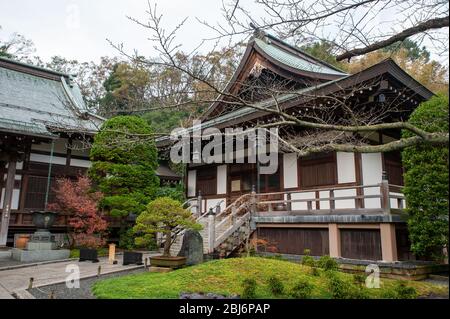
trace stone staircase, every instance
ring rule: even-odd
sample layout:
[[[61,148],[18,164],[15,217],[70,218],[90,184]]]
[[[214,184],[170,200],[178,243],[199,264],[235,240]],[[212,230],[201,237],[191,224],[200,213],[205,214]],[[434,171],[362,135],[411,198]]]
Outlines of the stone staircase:
[[[204,254],[217,254],[222,258],[228,257],[234,251],[244,243],[251,233],[250,226],[251,194],[246,194],[239,198],[225,209],[216,215],[211,215],[206,213],[197,218],[197,222],[203,226],[203,229],[199,232],[203,239],[203,244]],[[171,245],[171,255],[176,256],[181,249],[184,231],[177,235],[176,241]],[[214,238],[209,237],[214,236]]]

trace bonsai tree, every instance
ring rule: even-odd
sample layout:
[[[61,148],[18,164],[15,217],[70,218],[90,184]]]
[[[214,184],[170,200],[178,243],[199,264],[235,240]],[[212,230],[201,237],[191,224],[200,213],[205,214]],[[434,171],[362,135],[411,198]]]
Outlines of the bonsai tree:
[[[176,234],[173,236],[175,228],[182,230],[183,229],[188,229],[199,230],[203,227],[195,221],[190,211],[182,208],[182,203],[169,197],[162,197],[154,200],[148,204],[145,210],[137,217],[136,224],[133,229],[139,236],[135,239],[137,245],[144,245],[149,243],[153,240],[156,233],[162,233],[165,238],[163,257],[170,257],[170,250],[171,246],[176,239]]]
[[[126,216],[137,215],[145,209],[145,205],[152,199],[159,185],[159,179],[156,175],[156,170],[158,166],[157,155],[157,149],[155,145],[151,129],[146,121],[136,116],[119,116],[108,120],[102,126],[94,141],[90,154],[92,165],[89,171],[89,175],[99,191],[104,194],[99,206],[112,216],[121,219],[121,238],[120,243],[130,241]]]
[[[68,222],[72,230],[71,235],[76,247],[98,248],[102,246],[106,243],[104,237],[108,225],[102,214],[98,209],[98,203],[101,198],[101,193],[91,191],[91,182],[87,176],[80,176],[74,181],[66,178],[58,179],[54,190],[56,197],[56,202],[48,205],[49,209],[65,213],[70,215]]]
[[[406,148],[401,155],[406,172],[404,176],[405,184],[404,190],[407,206],[409,235],[412,244],[411,249],[416,255],[426,257],[433,257],[438,260],[443,257],[443,248],[448,246],[449,226],[448,222],[449,202],[449,190],[448,186],[449,170],[448,145],[442,145],[442,147],[425,145]],[[447,96],[436,96],[428,101],[421,104],[412,114],[409,121],[416,126],[429,132],[449,132],[449,101]],[[410,132],[403,132],[404,137],[412,136]]]

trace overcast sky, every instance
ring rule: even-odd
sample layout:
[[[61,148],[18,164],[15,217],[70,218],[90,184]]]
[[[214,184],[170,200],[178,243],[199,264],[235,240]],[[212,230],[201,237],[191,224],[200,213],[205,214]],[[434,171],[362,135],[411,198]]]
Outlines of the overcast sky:
[[[126,47],[139,50],[141,54],[148,56],[154,54],[151,43],[147,40],[149,33],[126,18],[128,16],[139,18],[146,18],[147,0],[21,0],[0,0],[0,24],[2,28],[0,35],[3,39],[14,32],[18,32],[34,42],[37,50],[36,54],[47,60],[50,56],[58,55],[83,61],[98,60],[100,56],[117,54],[107,42],[107,38],[116,43],[123,42]],[[213,22],[221,18],[221,0],[168,0],[164,1],[158,0],[157,4],[160,12],[164,14],[164,26],[174,26],[186,16],[190,17],[185,26],[178,36],[178,40],[183,42],[187,50],[192,49],[200,43],[201,39],[211,34],[209,30],[196,21],[195,17]]]
[[[76,59],[80,61],[98,61],[101,56],[107,55],[111,56],[118,54],[105,39],[109,39],[115,43],[123,43],[128,50],[137,49],[142,56],[156,56],[151,42],[146,39],[151,35],[149,31],[129,20],[127,15],[145,21],[147,16],[145,12],[148,7],[147,0],[0,0],[0,38],[6,38],[14,32],[21,34],[33,41],[37,50],[35,54],[48,61],[51,56],[59,55],[69,59]],[[222,20],[222,0],[151,0],[157,3],[159,12],[164,14],[163,25],[167,28],[174,27],[186,17],[190,17],[177,36],[177,42],[183,44],[182,49],[188,52],[196,47],[202,39],[213,35],[212,31],[199,23],[196,19],[205,20],[212,24]],[[252,12],[253,16],[257,17],[262,15],[262,7],[254,5],[254,0],[241,0],[241,4]],[[447,64],[446,57],[435,56],[432,49],[432,57]],[[378,19],[371,22],[378,25]],[[212,43],[204,48],[212,48]]]

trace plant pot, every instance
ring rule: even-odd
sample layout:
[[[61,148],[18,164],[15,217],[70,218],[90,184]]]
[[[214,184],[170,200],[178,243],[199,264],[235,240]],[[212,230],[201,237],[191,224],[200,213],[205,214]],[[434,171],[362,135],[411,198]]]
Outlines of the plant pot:
[[[151,266],[159,267],[178,268],[179,268],[185,265],[186,263],[187,258],[185,257],[173,256],[168,257],[166,256],[153,256],[155,257],[150,257],[150,262]]]
[[[136,252],[124,251],[123,256],[123,265],[127,265],[132,264],[142,265],[143,264],[142,260],[143,254],[141,253]]]
[[[82,248],[80,248],[80,255],[79,260],[80,262],[87,261],[91,261],[94,263],[99,262],[98,257],[98,253],[96,249]]]

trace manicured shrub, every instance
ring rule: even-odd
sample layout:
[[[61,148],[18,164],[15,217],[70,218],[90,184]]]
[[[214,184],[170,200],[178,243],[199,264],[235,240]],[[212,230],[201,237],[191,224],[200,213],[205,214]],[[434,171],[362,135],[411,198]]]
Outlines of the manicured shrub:
[[[388,290],[384,293],[382,297],[388,299],[413,299],[417,298],[417,292],[415,288],[414,287],[408,286],[403,282],[402,281],[398,281],[394,286],[394,287]]]
[[[314,276],[319,276],[320,274],[320,272],[318,268],[316,267],[311,267],[310,272],[311,275]]]
[[[269,289],[275,296],[279,296],[283,294],[284,290],[284,285],[282,281],[278,278],[274,276],[272,276],[268,279],[268,283]]]
[[[244,299],[255,299],[256,297],[256,292],[257,284],[255,279],[251,278],[247,278],[243,280],[242,285],[242,291],[241,298]]]
[[[307,256],[303,256],[301,261],[302,265],[308,266],[310,267],[314,267],[316,266],[316,262],[313,257],[309,256],[305,255]]]
[[[406,197],[408,218],[408,227],[411,244],[411,251],[417,255],[427,258],[442,259],[443,255],[443,247],[448,247],[449,226],[448,221],[449,201],[449,190],[448,186],[449,170],[448,145],[437,146],[422,145],[406,148],[402,153],[402,159],[405,169],[404,180],[405,186],[403,191]],[[423,103],[414,111],[409,120],[411,124],[430,133],[436,132],[449,133],[449,101],[447,96],[435,96],[427,102]],[[413,136],[411,132],[403,131],[403,137],[408,138]]]
[[[311,249],[304,249],[304,250],[301,262],[302,264],[303,265],[313,267],[315,266],[315,262],[314,258],[310,256],[311,251],[309,250]]]
[[[351,299],[355,297],[355,293],[354,295],[355,290],[353,286],[349,283],[343,280],[333,271],[326,271],[328,281],[327,285],[333,299]]]
[[[325,256],[321,256],[319,260],[317,262],[317,266],[325,270],[336,270],[339,268],[337,263],[336,260],[327,255],[323,255]]]
[[[299,280],[292,288],[290,292],[290,296],[293,298],[298,299],[307,299],[311,298],[313,287],[309,282],[303,279],[304,280]]]
[[[361,286],[365,285],[366,276],[365,276],[362,274],[361,274],[358,273],[353,275],[353,280],[355,284]]]

